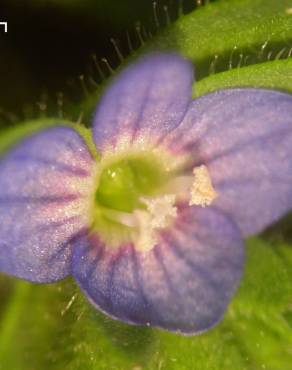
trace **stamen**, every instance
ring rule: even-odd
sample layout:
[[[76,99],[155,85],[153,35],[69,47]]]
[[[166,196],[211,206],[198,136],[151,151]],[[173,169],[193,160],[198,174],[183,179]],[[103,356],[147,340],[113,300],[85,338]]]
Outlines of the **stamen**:
[[[177,210],[174,205],[176,199],[175,195],[171,194],[155,198],[146,198],[142,197],[140,201],[147,206],[147,210],[137,209],[132,213],[123,212],[105,208],[103,211],[105,216],[111,220],[119,223],[131,229],[132,240],[137,250],[145,252],[151,250],[155,245],[157,241],[156,236],[156,230],[167,227],[177,215]]]
[[[125,212],[113,210],[114,209],[105,208],[103,211],[105,216],[111,220],[119,223],[127,227],[133,228],[137,227],[137,223],[133,214]]]
[[[138,222],[138,227],[136,235],[134,239],[134,244],[136,249],[140,251],[145,252],[151,250],[155,245],[157,241],[154,231],[151,225],[151,217],[149,213],[145,211],[143,211],[137,210],[135,213],[136,219]]]
[[[188,205],[199,205],[203,207],[208,206],[214,201],[218,195],[216,191],[214,190],[209,173],[206,166],[202,165],[193,169],[193,173],[195,177],[191,190],[191,198]]]
[[[157,241],[155,230],[167,227],[171,222],[177,215],[177,210],[175,206],[174,206],[176,198],[174,194],[169,195],[165,195],[157,198],[143,198],[139,199],[147,206],[147,211],[143,211],[139,210],[135,212],[137,216],[139,223],[139,231],[137,239],[135,244],[137,249],[143,251],[147,251],[152,249],[155,245]]]
[[[177,216],[177,210],[175,206],[174,206],[176,198],[174,194],[166,195],[156,198],[141,198],[141,201],[146,205],[149,212],[151,216],[151,224],[152,228],[163,228],[169,224],[169,220]]]

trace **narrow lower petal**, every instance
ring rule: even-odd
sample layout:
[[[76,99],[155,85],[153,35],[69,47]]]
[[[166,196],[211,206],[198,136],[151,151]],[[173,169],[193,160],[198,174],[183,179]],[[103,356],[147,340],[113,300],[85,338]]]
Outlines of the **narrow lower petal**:
[[[213,186],[219,195],[213,205],[230,215],[237,223],[243,235],[247,236],[257,233],[287,213],[292,208],[292,95],[271,90],[253,89],[231,89],[216,92],[202,97],[193,102],[181,125],[164,140],[174,152],[191,152],[194,159],[193,165],[205,164],[209,171]]]
[[[107,247],[94,235],[87,238],[83,237],[75,241],[73,256],[73,275],[92,303],[97,307],[110,316],[133,324],[150,325],[187,334],[195,334],[210,328],[218,322],[224,313],[241,277],[243,261],[243,248],[238,232],[226,217],[216,211],[205,208],[186,207],[179,211],[179,215],[174,226],[168,230],[160,233],[157,244],[151,251],[142,253],[135,250],[134,245],[126,245],[114,250]]]
[[[82,138],[71,128],[59,126],[45,130],[25,139],[10,151],[0,162],[0,271],[22,278],[38,282],[49,282],[64,278],[70,271],[71,245],[75,237],[85,228],[88,211],[88,200],[92,185],[92,172],[93,160]]]
[[[191,89],[193,78],[193,69],[191,63],[178,56],[170,54],[155,54],[146,57],[129,67],[119,75],[107,91],[101,101],[94,118],[93,131],[94,139],[98,150],[102,151],[107,147],[116,147],[117,143],[123,140],[130,142],[142,140],[149,136],[156,141],[179,124],[191,100]]]

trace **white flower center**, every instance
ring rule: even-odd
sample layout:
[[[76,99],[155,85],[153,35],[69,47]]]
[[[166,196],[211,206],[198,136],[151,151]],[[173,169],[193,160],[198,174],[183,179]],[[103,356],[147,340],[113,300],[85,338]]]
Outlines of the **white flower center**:
[[[137,250],[144,252],[151,250],[158,243],[158,231],[170,227],[177,217],[177,209],[176,204],[180,202],[188,202],[189,206],[199,206],[204,207],[210,205],[218,195],[213,187],[209,173],[206,166],[202,165],[193,169],[193,176],[185,176],[177,177],[169,182],[165,188],[161,190],[162,195],[153,197],[147,196],[142,196],[139,198],[140,206],[131,212],[125,212],[107,208],[104,210],[106,217],[126,227],[131,241]],[[115,239],[111,239],[112,244]]]

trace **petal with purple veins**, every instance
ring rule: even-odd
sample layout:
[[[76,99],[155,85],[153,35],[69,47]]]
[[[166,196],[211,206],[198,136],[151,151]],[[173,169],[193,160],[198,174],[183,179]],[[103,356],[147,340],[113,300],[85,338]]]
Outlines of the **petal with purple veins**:
[[[82,138],[72,128],[60,126],[41,131],[25,139],[7,153],[0,161],[0,271],[32,281],[43,282],[55,281],[64,277],[70,273],[71,244],[75,237],[85,228],[88,215],[89,198],[93,183],[92,176],[93,160]]]
[[[93,129],[93,134],[97,149],[102,151],[107,146],[113,147],[125,137],[132,142],[148,135],[153,141],[158,140],[180,123],[191,100],[191,88],[193,80],[193,68],[190,62],[174,54],[153,54],[142,59],[121,73],[109,88],[101,100],[94,118]]]
[[[84,237],[75,240],[73,251],[73,261],[72,272],[77,281],[92,303],[104,312],[112,317],[130,323],[144,325],[148,324],[170,330],[188,334],[198,333],[211,327],[221,319],[241,277],[243,262],[243,247],[237,228],[221,213],[212,209],[192,207],[187,207],[179,210],[179,215],[174,226],[160,233],[158,243],[151,251],[142,253],[135,250],[133,245],[122,246],[118,249],[111,249],[103,244],[96,236]]]
[[[220,91],[201,97],[193,102],[181,125],[165,139],[165,143],[175,152],[185,152],[192,153],[194,160],[193,166],[203,164],[207,166],[215,189],[219,195],[213,205],[230,215],[238,225],[243,235],[247,236],[258,233],[284,215],[291,209],[292,203],[292,95],[270,90],[256,89],[230,89]]]

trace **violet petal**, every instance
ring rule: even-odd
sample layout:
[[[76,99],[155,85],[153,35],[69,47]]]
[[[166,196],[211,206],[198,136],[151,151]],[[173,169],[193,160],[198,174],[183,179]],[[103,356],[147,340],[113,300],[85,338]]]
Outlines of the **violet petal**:
[[[194,101],[181,125],[164,140],[176,153],[185,151],[192,154],[194,158],[194,165],[205,164],[209,170],[214,188],[220,194],[213,205],[228,214],[236,221],[244,237],[260,232],[266,227],[276,221],[290,210],[292,205],[292,95],[271,90],[255,89],[231,89],[218,91],[202,97]]]
[[[222,316],[237,286],[241,276],[243,261],[243,247],[237,228],[223,215],[219,212],[211,209],[194,207],[186,207],[180,211],[175,225],[168,230],[160,234],[158,243],[151,251],[142,253],[136,251],[132,245],[126,245],[116,249],[112,249],[98,240],[97,236],[84,237],[75,241],[74,246],[72,272],[78,283],[93,304],[98,308],[110,316],[132,324],[149,325],[187,334],[199,333],[209,328],[218,322]]]
[[[72,128],[59,126],[42,131],[25,139],[7,153],[0,161],[0,271],[25,279],[38,282],[51,282],[62,278],[69,274],[70,270],[71,246],[72,239],[85,227],[84,220],[86,191],[91,185],[91,168],[93,161],[82,138]]]
[[[174,54],[154,54],[144,58],[129,67],[120,74],[103,96],[96,112],[93,125],[93,135],[98,150],[102,151],[105,146],[111,145],[115,147],[117,141],[124,136],[130,137],[132,141],[139,138],[140,133],[150,133],[152,139],[160,140],[158,139],[179,124],[191,100],[191,89],[193,78],[193,68],[190,62]]]

